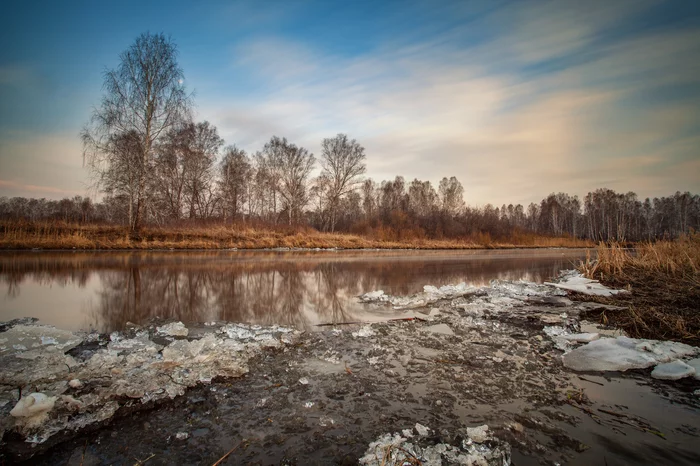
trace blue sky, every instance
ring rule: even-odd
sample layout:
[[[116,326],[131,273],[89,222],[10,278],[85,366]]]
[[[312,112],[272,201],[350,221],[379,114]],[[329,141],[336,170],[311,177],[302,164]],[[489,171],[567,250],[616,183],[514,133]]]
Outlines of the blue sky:
[[[344,131],[367,148],[368,175],[378,181],[399,176],[437,181],[444,176],[457,176],[464,186],[466,201],[472,205],[537,202],[552,191],[582,195],[598,187],[637,192],[641,197],[666,195],[678,190],[700,192],[700,1],[475,1],[360,1],[142,2],[16,2],[4,7],[0,31],[0,194],[55,198],[89,193],[87,173],[82,167],[79,131],[100,99],[103,71],[118,64],[118,56],[141,32],[165,32],[177,43],[188,89],[196,91],[196,118],[213,122],[226,141],[254,153],[274,134],[286,137],[318,154],[321,139]]]

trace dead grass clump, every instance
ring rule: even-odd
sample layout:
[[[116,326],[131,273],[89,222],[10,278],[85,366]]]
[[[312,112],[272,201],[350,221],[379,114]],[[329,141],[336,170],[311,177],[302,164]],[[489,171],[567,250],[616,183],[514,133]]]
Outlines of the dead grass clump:
[[[700,233],[694,233],[689,235],[685,235],[674,241],[645,242],[638,245],[634,250],[625,248],[619,244],[606,245],[602,243],[597,247],[597,261],[591,261],[589,256],[585,263],[581,264],[580,269],[588,278],[607,280],[612,280],[618,282],[633,279],[641,275],[657,275],[679,279],[685,279],[700,286]]]
[[[700,233],[694,233],[675,240],[641,244],[634,250],[626,249],[616,244],[608,246],[602,244],[597,247],[598,258],[595,262],[589,258],[578,267],[586,277],[599,280],[607,285],[632,291],[631,295],[619,295],[613,298],[597,298],[601,302],[626,306],[629,310],[598,316],[623,329],[632,336],[640,338],[667,339],[700,345]]]

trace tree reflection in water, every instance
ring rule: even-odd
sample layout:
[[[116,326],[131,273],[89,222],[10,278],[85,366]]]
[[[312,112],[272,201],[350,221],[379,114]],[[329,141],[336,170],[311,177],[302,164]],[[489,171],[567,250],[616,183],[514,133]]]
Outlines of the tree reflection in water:
[[[66,319],[75,318],[84,321],[86,316],[101,332],[123,329],[127,322],[144,323],[155,317],[180,320],[184,322],[204,322],[218,320],[268,325],[275,324],[307,329],[318,323],[354,321],[363,310],[354,297],[365,292],[380,289],[390,294],[405,295],[420,291],[425,284],[440,285],[465,281],[478,286],[487,284],[491,279],[542,281],[556,275],[561,269],[570,268],[576,259],[584,256],[586,252],[580,251],[457,252],[285,252],[119,252],[35,253],[17,252],[0,254],[0,280],[6,287],[6,298],[1,306],[7,306],[14,300],[24,299],[21,292],[23,283],[30,281],[47,288],[53,286],[71,288],[72,292],[89,294],[84,285],[95,276],[98,280],[96,295],[87,296],[85,309],[66,312]]]

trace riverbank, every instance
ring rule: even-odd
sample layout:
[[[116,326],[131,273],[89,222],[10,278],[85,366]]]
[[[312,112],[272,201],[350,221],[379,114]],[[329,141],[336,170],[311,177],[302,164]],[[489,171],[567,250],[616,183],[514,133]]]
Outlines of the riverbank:
[[[700,346],[700,232],[676,240],[640,244],[633,252],[617,245],[597,247],[597,260],[584,263],[579,266],[579,271],[590,278],[612,287],[628,289],[631,293],[607,297],[594,297],[597,302],[625,307],[624,311],[611,313],[605,312],[595,313],[588,316],[603,323],[613,325],[624,330],[631,336],[639,338],[649,338],[678,341]],[[590,300],[588,296],[578,298]]]
[[[66,250],[79,249],[86,250],[103,249],[108,250],[189,249],[262,249],[279,248],[312,249],[487,249],[532,248],[582,248],[595,246],[592,242],[568,237],[551,238],[527,234],[522,234],[506,239],[493,239],[487,235],[481,235],[477,238],[442,239],[387,237],[372,237],[341,233],[324,233],[308,228],[258,226],[222,225],[161,228],[149,227],[142,229],[137,238],[130,234],[127,228],[107,225],[85,225],[58,223],[5,222],[0,224],[0,249],[49,249]]]

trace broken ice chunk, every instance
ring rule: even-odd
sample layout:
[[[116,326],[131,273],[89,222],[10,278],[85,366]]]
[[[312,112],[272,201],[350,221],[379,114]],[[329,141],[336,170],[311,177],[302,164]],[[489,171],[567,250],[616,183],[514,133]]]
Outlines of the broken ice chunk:
[[[356,338],[361,337],[368,337],[373,336],[376,334],[371,328],[368,324],[367,326],[364,326],[357,331],[356,332],[352,332],[352,336]]]
[[[654,378],[664,380],[676,380],[696,374],[696,369],[680,360],[676,360],[671,362],[657,365],[650,375]]]
[[[615,338],[608,338],[596,340],[573,350],[562,357],[563,362],[566,367],[579,371],[625,371],[631,369],[642,369],[683,357],[696,355],[700,352],[700,348],[693,347],[682,343],[664,341],[635,339],[622,336]]]
[[[157,327],[156,331],[160,334],[164,335],[173,336],[180,336],[184,337],[188,336],[189,332],[187,328],[183,323],[178,321],[179,322],[172,322],[160,327]]]

